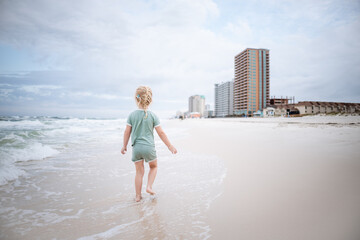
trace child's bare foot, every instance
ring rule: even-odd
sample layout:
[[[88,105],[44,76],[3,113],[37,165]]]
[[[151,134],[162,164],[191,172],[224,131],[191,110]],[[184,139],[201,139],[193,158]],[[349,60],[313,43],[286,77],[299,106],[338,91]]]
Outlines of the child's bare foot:
[[[138,202],[142,199],[141,195],[136,195],[135,201]]]
[[[157,194],[149,187],[147,187],[146,192],[152,195],[153,195]]]

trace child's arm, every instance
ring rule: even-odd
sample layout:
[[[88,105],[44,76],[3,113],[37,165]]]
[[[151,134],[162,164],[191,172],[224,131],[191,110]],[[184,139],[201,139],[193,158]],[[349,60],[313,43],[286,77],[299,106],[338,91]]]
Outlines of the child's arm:
[[[157,126],[159,127],[155,127],[156,130],[160,138],[168,148],[173,154],[176,154],[177,152],[176,148],[172,145],[171,144],[168,138],[167,137],[167,136],[161,127],[162,126]]]
[[[130,125],[126,125],[126,128],[124,133],[123,142],[123,146],[121,150],[121,153],[124,154],[126,153],[127,149],[128,142],[130,137],[132,127]]]

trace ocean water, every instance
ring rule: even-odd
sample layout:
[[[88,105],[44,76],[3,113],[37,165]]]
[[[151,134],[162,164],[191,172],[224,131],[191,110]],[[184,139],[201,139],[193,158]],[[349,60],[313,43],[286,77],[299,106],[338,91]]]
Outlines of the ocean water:
[[[196,154],[179,150],[178,155],[172,155],[157,136],[155,139],[159,165],[158,175],[153,188],[157,193],[155,198],[144,193],[144,199],[139,203],[134,202],[134,182],[135,169],[131,160],[131,146],[125,156],[120,153],[125,125],[125,119],[92,119],[33,117],[1,117],[0,125],[0,239],[165,239],[206,239],[210,237],[210,228],[206,220],[206,214],[213,200],[221,194],[221,184],[226,174],[224,162],[215,156]],[[172,141],[188,135],[187,128],[166,127],[167,120],[163,120],[163,127]],[[145,166],[144,189],[147,181],[148,166]]]
[[[105,136],[108,138],[115,138],[114,131],[117,131],[117,136],[123,129],[125,120],[102,120],[88,119],[66,118],[36,117],[0,117],[0,185],[5,185],[8,181],[15,180],[27,173],[20,164],[29,161],[45,160],[61,153],[65,153],[80,144],[88,143]]]

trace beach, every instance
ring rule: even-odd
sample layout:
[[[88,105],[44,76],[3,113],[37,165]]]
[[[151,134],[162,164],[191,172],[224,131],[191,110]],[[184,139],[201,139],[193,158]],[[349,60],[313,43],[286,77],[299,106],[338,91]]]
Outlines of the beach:
[[[131,158],[131,147],[126,155],[121,155],[122,136],[126,123],[125,119],[74,119],[34,118],[4,119],[0,122],[1,134],[0,238],[5,239],[259,239],[345,239],[354,240],[359,239],[360,207],[360,116],[311,116],[299,118],[241,118],[166,120],[160,122],[179,153],[173,156],[156,135],[155,140],[159,167],[154,189],[157,193],[154,198],[143,191],[143,200],[135,204],[133,182],[135,171]],[[147,180],[148,166],[145,166],[144,186]]]
[[[359,117],[332,117],[311,116],[300,118],[269,118],[227,119],[201,120],[187,124],[191,125],[192,141],[183,141],[180,145],[195,152],[207,152],[216,155],[225,161],[227,172],[223,185],[223,192],[213,203],[207,215],[211,229],[211,235],[213,239],[324,239],[359,239],[360,231],[358,227],[360,223],[360,140]]]

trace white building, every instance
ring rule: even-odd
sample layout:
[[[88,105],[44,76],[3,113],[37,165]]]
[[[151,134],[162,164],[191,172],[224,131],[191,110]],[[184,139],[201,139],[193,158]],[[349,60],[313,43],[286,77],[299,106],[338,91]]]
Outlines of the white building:
[[[215,111],[210,109],[210,104],[206,104],[205,106],[204,117],[206,118],[210,118],[215,117],[214,112]]]
[[[263,117],[270,117],[275,116],[275,111],[276,109],[272,107],[266,107],[268,108],[264,108],[263,111]]]
[[[332,113],[352,113],[359,112],[360,110],[360,103],[351,103],[335,102],[331,102],[309,101],[302,101],[296,104],[295,105],[295,106],[299,111],[300,114],[311,114]]]
[[[215,116],[218,117],[224,117],[229,115],[233,115],[233,89],[234,83],[233,81],[229,81],[224,83],[219,84],[215,84]]]
[[[189,98],[189,112],[196,112],[200,113],[201,118],[202,117],[204,116],[205,108],[205,97],[202,95],[195,95],[190,97]]]

